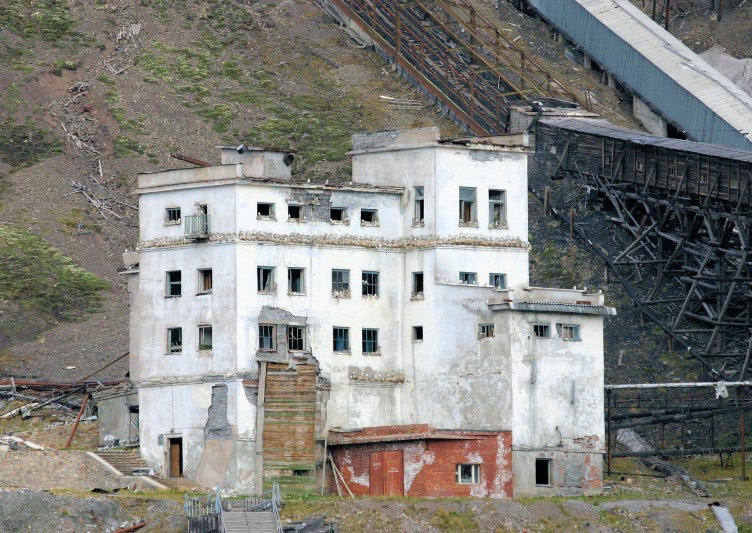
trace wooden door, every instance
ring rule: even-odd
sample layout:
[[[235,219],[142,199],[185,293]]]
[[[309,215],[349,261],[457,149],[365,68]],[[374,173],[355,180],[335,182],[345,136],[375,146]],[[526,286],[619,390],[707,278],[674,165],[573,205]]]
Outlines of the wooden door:
[[[182,438],[171,438],[169,441],[169,453],[170,477],[183,477],[182,445]]]
[[[374,496],[402,496],[404,493],[403,450],[393,450],[391,451],[380,451],[370,453],[369,481],[369,495]]]

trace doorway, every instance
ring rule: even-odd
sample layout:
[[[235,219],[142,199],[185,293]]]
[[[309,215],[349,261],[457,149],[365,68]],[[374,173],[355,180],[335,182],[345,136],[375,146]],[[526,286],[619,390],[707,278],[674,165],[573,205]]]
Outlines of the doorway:
[[[370,453],[369,477],[370,479],[369,496],[400,496],[404,495],[403,450],[393,450],[391,451],[379,451]]]
[[[168,438],[169,448],[169,477],[174,478],[183,477],[183,461],[182,438],[178,437],[178,438]]]

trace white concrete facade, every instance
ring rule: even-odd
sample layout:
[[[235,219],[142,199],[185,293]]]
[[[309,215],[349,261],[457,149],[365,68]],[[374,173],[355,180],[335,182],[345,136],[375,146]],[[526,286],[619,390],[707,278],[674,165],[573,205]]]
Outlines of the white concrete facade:
[[[236,491],[253,492],[261,473],[256,471],[256,380],[259,360],[314,360],[331,387],[324,429],[428,423],[442,429],[512,430],[514,442],[521,449],[564,446],[574,451],[576,439],[594,435],[603,451],[602,385],[603,377],[602,346],[603,298],[570,291],[548,292],[528,289],[527,156],[525,136],[439,141],[437,128],[354,136],[352,182],[344,185],[291,182],[289,153],[223,148],[221,165],[139,175],[140,241],[137,253],[125,254],[131,276],[131,378],[139,386],[141,455],[166,476],[170,470],[170,446],[182,446],[182,473],[206,486],[219,484]],[[579,325],[582,340],[567,343],[554,336],[548,344],[524,338],[542,315],[550,315],[552,331],[558,323]],[[561,298],[541,312],[514,308],[514,302],[533,302],[537,298]],[[530,382],[530,360],[538,361],[538,381]],[[573,392],[574,403],[564,405],[553,398]],[[294,328],[303,328],[302,346],[289,336]],[[530,478],[530,464],[519,472],[514,457],[515,476]],[[525,494],[550,492],[523,484]]]

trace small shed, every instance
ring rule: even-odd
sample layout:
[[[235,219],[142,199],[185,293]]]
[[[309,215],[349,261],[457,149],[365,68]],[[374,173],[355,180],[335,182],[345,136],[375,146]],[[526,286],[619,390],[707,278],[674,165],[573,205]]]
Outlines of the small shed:
[[[99,424],[99,442],[100,446],[116,444],[134,444],[139,442],[139,411],[137,390],[132,381],[112,386],[108,386],[92,393],[92,399],[96,407]]]

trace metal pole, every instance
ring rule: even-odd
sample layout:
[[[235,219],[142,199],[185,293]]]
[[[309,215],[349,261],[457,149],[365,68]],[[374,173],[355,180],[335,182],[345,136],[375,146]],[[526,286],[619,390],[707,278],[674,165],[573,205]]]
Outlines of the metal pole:
[[[744,395],[745,389],[740,387],[738,390],[738,396],[740,400],[740,435],[741,457],[741,480],[745,481],[749,479],[746,475],[746,454],[745,445],[744,406]]]
[[[612,418],[611,420],[612,410],[612,392],[610,388],[607,391],[608,419],[607,430],[607,473],[610,477],[611,473],[612,445],[611,442],[611,426]]]
[[[71,443],[73,439],[81,418],[85,408],[89,399],[88,393],[85,397],[78,414],[70,435],[64,447],[65,448],[69,448]]]

